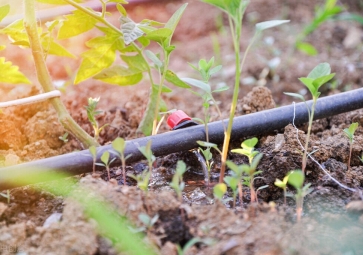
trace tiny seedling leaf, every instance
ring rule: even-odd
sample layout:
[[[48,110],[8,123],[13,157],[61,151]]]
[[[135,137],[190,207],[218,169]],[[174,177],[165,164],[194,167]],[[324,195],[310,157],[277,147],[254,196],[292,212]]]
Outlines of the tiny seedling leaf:
[[[260,161],[263,156],[263,153],[259,153],[255,156],[254,157],[251,163],[251,169],[255,170],[257,167]]]
[[[242,142],[241,147],[246,149],[253,150],[258,141],[259,140],[255,137],[252,137],[254,138],[248,139]]]
[[[112,146],[118,153],[123,154],[123,153],[125,149],[126,143],[124,139],[120,137],[118,137],[112,142]]]
[[[331,73],[331,69],[329,64],[327,63],[320,63],[310,72],[307,78],[313,79],[314,80],[321,77],[328,75]]]
[[[186,165],[183,161],[179,160],[178,160],[176,168],[176,173],[180,176],[181,176],[185,173],[187,169]]]
[[[89,147],[89,150],[91,154],[95,159],[96,156],[97,150],[95,146],[93,145]]]
[[[312,44],[304,42],[299,42],[297,43],[296,44],[296,48],[302,52],[310,56],[314,56],[318,54],[318,52],[317,50]]]
[[[286,187],[286,183],[285,183],[279,179],[276,179],[274,183],[274,185],[283,189],[287,188]]]
[[[220,183],[216,184],[213,188],[213,191],[214,197],[220,200],[222,200],[223,197],[227,190],[227,187],[225,183]]]
[[[239,180],[236,178],[232,176],[228,176],[224,177],[224,180],[227,184],[233,191],[237,189],[238,184]]]
[[[146,226],[151,226],[151,220],[150,216],[144,213],[140,213],[138,216],[139,220]]]
[[[150,40],[158,42],[160,44],[164,44],[162,43],[172,35],[172,31],[170,29],[166,28],[162,28],[155,30],[148,33],[147,33],[145,37]]]
[[[274,27],[290,22],[290,20],[269,20],[271,21],[260,22],[262,23],[257,23],[256,26],[257,31],[261,31]]]
[[[335,73],[331,73],[333,74],[326,75],[318,78],[313,81],[314,88],[315,86],[317,89],[318,90],[320,86],[324,85],[326,83],[332,79],[335,75]]]
[[[305,100],[303,96],[299,94],[296,93],[284,92],[283,93],[289,96],[295,97],[300,99],[301,100],[305,102]]]
[[[293,170],[295,171],[291,171],[288,175],[288,183],[293,186],[297,190],[302,188],[304,181],[305,177],[303,172],[300,170]]]
[[[205,147],[209,147],[216,148],[217,146],[218,145],[213,143],[202,141],[197,141],[198,145]]]
[[[106,165],[108,165],[109,161],[110,153],[107,151],[106,151],[102,154],[101,159],[101,161]]]

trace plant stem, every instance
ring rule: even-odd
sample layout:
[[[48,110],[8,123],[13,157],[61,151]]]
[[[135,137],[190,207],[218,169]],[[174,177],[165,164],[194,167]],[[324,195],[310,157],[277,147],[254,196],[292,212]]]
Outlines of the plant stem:
[[[32,96],[24,98],[14,100],[5,102],[0,102],[0,108],[4,108],[12,106],[28,104],[44,101],[48,99],[61,96],[61,92],[58,90],[55,90],[48,92]]]
[[[123,175],[123,179],[124,185],[127,185],[126,180],[126,164],[124,155],[121,156],[122,167]]]
[[[353,140],[351,143],[350,141],[350,151],[348,161],[348,170],[350,170],[351,166],[350,168],[351,157],[353,144]]]
[[[315,96],[313,99],[313,102],[311,110],[311,114],[309,119],[308,130],[306,138],[304,150],[302,162],[302,172],[305,173],[305,169],[307,164],[307,154],[308,146],[310,138],[311,131],[313,119],[314,117],[315,106],[317,99]]]
[[[159,108],[161,97],[162,87],[164,83],[168,66],[170,57],[170,53],[169,53],[165,50],[164,49],[164,54],[165,58],[164,62],[163,71],[161,78],[160,83],[158,87],[158,94],[155,106],[154,113],[153,126],[152,131],[152,135],[156,135],[157,129],[157,123],[159,112]]]
[[[39,36],[38,31],[35,14],[35,0],[24,0],[24,7],[25,11],[24,22],[24,26],[28,35],[30,46],[34,60],[35,65],[37,74],[38,80],[42,87],[45,92],[49,92],[55,90],[53,85],[45,62],[44,55]],[[98,146],[97,142],[89,135],[74,121],[61,101],[58,97],[55,98],[51,98],[50,101],[52,105],[55,109],[58,115],[58,119],[65,129],[81,142],[83,146],[88,147],[92,145]]]

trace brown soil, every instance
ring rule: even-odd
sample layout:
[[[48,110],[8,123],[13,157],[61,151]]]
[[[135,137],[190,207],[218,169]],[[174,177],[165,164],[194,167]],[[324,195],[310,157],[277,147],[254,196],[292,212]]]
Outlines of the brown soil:
[[[283,191],[274,185],[276,178],[282,179],[289,171],[301,168],[302,149],[297,139],[305,141],[307,126],[303,125],[298,130],[291,124],[277,134],[260,137],[257,149],[264,154],[258,168],[263,171],[255,182],[256,188],[269,185],[258,192],[259,203],[250,203],[250,193],[248,187],[243,187],[243,201],[237,200],[236,208],[230,202],[222,203],[213,199],[212,190],[204,185],[204,178],[199,162],[191,152],[181,152],[158,158],[154,166],[152,184],[146,197],[127,176],[128,186],[123,185],[123,177],[118,166],[111,169],[111,177],[117,180],[108,182],[106,171],[99,171],[99,177],[89,175],[77,177],[80,185],[94,191],[112,205],[119,214],[126,217],[138,227],[143,226],[138,217],[143,212],[152,217],[158,214],[159,219],[146,235],[159,254],[177,254],[177,245],[183,246],[195,236],[203,240],[189,249],[187,254],[363,254],[363,200],[361,191],[363,186],[363,163],[357,158],[363,155],[363,109],[314,121],[309,151],[316,150],[313,156],[330,175],[344,185],[357,191],[352,192],[338,185],[312,160],[307,160],[306,183],[311,183],[313,190],[305,199],[302,221],[296,222],[295,201],[289,197],[283,206]],[[363,86],[362,69],[363,29],[357,23],[342,21],[328,21],[306,38],[320,51],[316,57],[308,57],[293,49],[295,37],[313,17],[315,1],[271,1],[252,1],[246,13],[241,49],[244,50],[253,34],[253,23],[273,19],[291,19],[290,24],[266,31],[253,48],[247,60],[242,79],[237,115],[252,113],[291,103],[292,99],[281,92],[297,92],[306,93],[297,78],[305,75],[319,62],[329,62],[336,73],[335,84],[322,86],[322,97]],[[43,185],[50,187],[52,183],[10,189],[10,202],[0,195],[0,254],[119,254],[112,246],[112,241],[101,236],[94,220],[88,219],[79,205],[72,200],[42,190]],[[80,145],[72,136],[67,143],[59,139],[65,132],[51,106],[46,102],[17,107],[6,108],[0,116],[0,166],[7,166],[66,153],[81,149]],[[171,58],[171,69],[183,77],[197,77],[186,62],[197,63],[200,58],[208,59],[214,55],[224,65],[220,74],[212,79],[212,87],[223,82],[232,87],[234,70],[233,49],[230,41],[227,17],[217,10],[198,1],[191,1],[174,36],[176,49]],[[62,100],[72,116],[84,130],[93,135],[93,131],[84,108],[89,97],[101,97],[99,108],[104,112],[96,117],[100,125],[109,124],[101,133],[99,142],[106,145],[118,137],[130,139],[140,136],[136,131],[146,107],[149,86],[147,81],[133,87],[118,87],[90,80],[76,86],[65,86]],[[155,2],[130,6],[127,11],[136,22],[146,18],[165,22],[184,1]],[[203,118],[201,100],[187,91],[176,89],[163,97],[169,108],[181,109],[193,117]],[[70,82],[80,60],[67,60],[49,56],[47,61],[49,70],[54,80]],[[9,44],[3,55],[15,64],[36,84],[35,72],[28,51]],[[182,203],[169,186],[178,160],[184,160],[190,168],[183,178],[186,183]],[[38,85],[31,87],[0,84],[1,102],[39,93]],[[85,50],[84,42],[97,32],[91,32],[65,41],[64,45],[77,55]],[[223,118],[228,118],[232,89],[216,96]],[[355,134],[350,167],[347,164],[349,156],[349,141],[343,132],[353,121],[360,124]],[[127,174],[138,174],[148,166],[145,160],[127,166]],[[211,175],[212,184],[218,181],[220,162],[219,153],[213,152],[215,162]],[[228,158],[238,164],[247,163],[247,158],[231,152]],[[346,1],[348,10],[353,12],[363,7],[354,1]],[[281,64],[272,69],[267,63],[274,58],[279,58]],[[212,35],[220,44],[220,52],[213,51]],[[238,148],[244,138],[239,141],[232,141],[231,148]],[[212,106],[212,120],[219,119],[217,112]],[[163,123],[160,133],[169,130]],[[255,83],[246,86],[247,79]],[[110,18],[117,25],[117,18]],[[295,191],[289,186],[288,192]]]

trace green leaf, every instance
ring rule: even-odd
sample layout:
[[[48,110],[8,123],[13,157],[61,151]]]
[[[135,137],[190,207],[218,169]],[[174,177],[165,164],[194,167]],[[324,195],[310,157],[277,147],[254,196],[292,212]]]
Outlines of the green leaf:
[[[253,150],[258,141],[259,140],[255,137],[248,139],[242,142],[241,147],[249,150]]]
[[[0,23],[4,17],[5,18],[8,14],[10,10],[10,5],[8,4],[5,5],[0,7]]]
[[[251,163],[251,169],[255,170],[257,167],[259,163],[263,156],[263,153],[259,153],[255,156],[254,157]]]
[[[318,91],[317,90],[313,84],[314,79],[310,78],[302,77],[298,79],[309,89],[310,93],[314,96],[316,96]]]
[[[305,100],[303,96],[299,94],[296,93],[284,92],[283,93],[289,96],[295,97],[298,98],[304,102],[305,102]]]
[[[121,86],[134,85],[138,83],[142,80],[143,76],[142,71],[132,68],[128,68],[121,66],[112,66],[112,67],[105,69],[98,74],[93,77],[95,79],[104,81],[104,82],[112,84]]]
[[[209,94],[211,94],[211,89],[209,84],[202,81],[191,78],[181,78],[181,80],[187,83],[188,83],[193,86],[201,89],[206,93]]]
[[[296,43],[296,48],[300,51],[310,56],[316,56],[318,53],[317,49],[311,44],[306,42],[300,42]]]
[[[291,171],[288,175],[288,183],[294,187],[294,188],[298,190],[302,188],[304,181],[305,177],[303,172],[300,170],[293,170],[295,171]]]
[[[283,189],[287,188],[286,187],[286,183],[285,183],[279,179],[276,179],[274,183],[274,185]]]
[[[269,20],[271,21],[260,22],[262,23],[257,23],[256,26],[257,31],[261,31],[274,27],[290,22],[290,20]]]
[[[117,9],[122,16],[127,16],[127,12],[125,8],[124,8],[119,2],[116,6]]]
[[[95,158],[97,153],[97,150],[95,146],[93,145],[89,147],[89,150],[93,157]]]
[[[148,70],[148,64],[143,57],[139,54],[133,56],[121,55],[121,59],[130,67],[134,68],[143,72]]]
[[[313,85],[317,90],[323,85],[332,79],[335,75],[335,73],[334,73],[324,76],[318,78],[313,81]]]
[[[53,41],[53,38],[49,38],[50,42],[46,39],[42,40],[42,46],[45,52],[45,53],[63,57],[76,58],[76,56],[71,53],[65,48],[61,45]]]
[[[356,130],[357,129],[359,124],[357,123],[359,122],[356,122],[352,123],[349,127],[349,132],[352,134],[354,134]]]
[[[124,139],[120,137],[118,137],[112,142],[112,146],[114,150],[115,149],[118,153],[119,151],[120,155],[123,154],[125,149],[126,143]]]
[[[230,88],[228,86],[225,86],[221,87],[217,89],[212,91],[212,93],[217,93],[225,91],[226,91]]]
[[[231,161],[227,160],[226,163],[227,166],[238,176],[240,176],[242,173],[242,168],[241,170],[240,166],[237,165]]]
[[[180,79],[175,73],[170,70],[167,70],[165,75],[165,79],[170,83],[178,87],[185,88],[190,88],[190,86]]]
[[[145,55],[159,68],[161,68],[163,64],[162,63],[161,61],[153,52],[149,50],[145,50]]]
[[[220,183],[216,184],[213,188],[213,191],[214,197],[220,200],[222,200],[223,197],[227,190],[227,187],[225,183]]]
[[[203,141],[197,141],[198,145],[205,147],[209,147],[213,148],[217,147],[217,144],[212,143]]]
[[[119,37],[111,36],[103,36],[101,37],[97,37],[87,42],[87,46],[92,47],[89,51],[84,52],[82,55],[83,59],[75,79],[75,85],[99,73],[103,70],[107,68],[112,65],[115,60],[116,56],[116,50],[124,47]]]
[[[150,40],[158,42],[159,44],[163,44],[164,41],[169,38],[172,34],[172,30],[171,30],[167,28],[161,28],[150,32],[146,34],[145,38],[146,38]]]
[[[237,189],[238,184],[239,180],[238,179],[231,176],[228,176],[224,177],[224,180],[230,188],[234,191]]]
[[[178,160],[177,163],[176,169],[176,173],[181,177],[186,171],[187,169],[186,165],[182,160]]]
[[[122,4],[128,4],[129,2],[125,0],[109,0],[106,2],[112,2]]]
[[[219,66],[216,66],[209,71],[210,75],[212,75],[218,72],[222,69],[222,65],[217,65]]]
[[[20,83],[31,84],[31,83],[24,74],[23,74],[19,71],[17,66],[12,65],[12,62],[6,62],[4,57],[0,57],[0,82],[11,84],[18,84]]]
[[[106,151],[102,154],[101,159],[101,161],[106,165],[108,165],[110,154],[108,151]]]
[[[202,1],[210,4],[215,6],[219,8],[228,14],[235,19],[236,22],[240,21],[242,18],[244,12],[249,2],[250,1],[242,0],[202,0]]]
[[[23,19],[19,19],[21,20],[17,20],[10,24],[6,27],[1,30],[1,33],[4,34],[8,35],[13,43],[13,44],[20,41],[24,41],[27,42],[27,46],[29,45],[28,41],[28,37],[25,31]]]
[[[63,21],[62,25],[59,30],[58,35],[58,39],[64,39],[72,37],[83,33],[90,30],[95,26],[98,21],[96,19],[89,15],[79,10],[75,10],[73,13],[65,16],[66,20],[64,21]]]
[[[328,75],[331,73],[331,69],[329,64],[327,63],[320,63],[310,72],[307,78],[313,79],[314,80],[321,77]]]
[[[177,25],[179,22],[188,4],[186,3],[185,3],[177,10],[167,22],[165,25],[165,28],[169,29],[173,32],[172,33],[170,36],[171,38],[171,36],[175,30]]]

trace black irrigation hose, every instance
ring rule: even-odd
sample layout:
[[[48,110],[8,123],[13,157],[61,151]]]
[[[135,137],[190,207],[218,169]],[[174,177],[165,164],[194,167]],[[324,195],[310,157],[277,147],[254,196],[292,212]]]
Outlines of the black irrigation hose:
[[[42,173],[60,173],[70,176],[90,172],[93,164],[92,157],[88,150],[81,151],[21,164],[15,166],[0,168],[0,190],[8,189],[24,185],[45,181]],[[196,141],[205,139],[204,125],[198,125],[187,128],[147,137],[127,141],[125,155],[131,155],[127,162],[130,163],[140,160],[144,158],[138,148],[145,145],[150,139],[152,142],[152,150],[155,156],[161,156],[177,152],[189,150],[198,147]],[[279,130],[292,123],[294,106],[290,105],[241,116],[235,118],[232,130],[232,139],[241,139],[245,137],[262,135],[272,133],[276,130]],[[319,119],[363,108],[363,88],[321,98],[317,102],[314,119]],[[224,130],[221,121],[219,121],[208,124],[210,142],[218,144],[222,144],[224,137]],[[299,103],[295,105],[295,124],[299,125],[308,121],[308,112],[304,103]],[[98,157],[100,157],[105,150],[112,151],[111,145],[98,147]],[[17,184],[17,178],[32,175],[32,179],[25,183]],[[311,105],[313,101],[308,101],[307,104]],[[114,163],[120,163],[117,159]],[[224,120],[226,124],[228,120]]]

